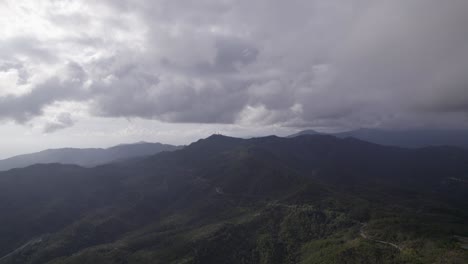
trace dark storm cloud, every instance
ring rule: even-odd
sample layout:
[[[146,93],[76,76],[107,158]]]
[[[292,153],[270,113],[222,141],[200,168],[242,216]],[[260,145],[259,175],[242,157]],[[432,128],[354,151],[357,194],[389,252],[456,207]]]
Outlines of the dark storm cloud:
[[[235,121],[235,115],[242,109],[247,98],[241,89],[246,85],[242,82],[232,81],[233,82],[215,80],[209,81],[200,81],[168,75],[163,75],[159,77],[148,74],[138,68],[134,68],[100,83],[95,83],[93,87],[94,95],[93,109],[95,114],[103,116],[154,118],[169,122],[231,123]]]
[[[466,74],[468,63],[468,45],[468,28],[463,25],[468,24],[468,17],[465,12],[468,8],[468,2],[456,0],[442,2],[433,0],[425,1],[408,1],[396,4],[391,2],[379,5],[369,11],[368,21],[364,20],[356,29],[356,33],[346,45],[346,50],[337,66],[343,69],[337,73],[336,85],[340,87],[361,87],[352,89],[357,93],[363,93],[369,95],[360,97],[365,100],[372,100],[388,106],[394,105],[408,111],[459,112],[466,112],[466,104],[468,79]]]
[[[201,74],[226,74],[238,72],[238,69],[255,61],[258,53],[258,51],[255,46],[245,43],[240,39],[221,37],[215,41],[214,47],[216,52],[214,60],[212,63],[208,62],[200,63],[193,68],[193,72]]]
[[[72,13],[49,12],[49,22],[77,34],[59,35],[61,52],[56,54],[52,39],[41,40],[37,37],[15,37],[2,42],[3,55],[28,67],[41,60],[53,65],[72,59],[81,76],[53,74],[44,82],[32,84],[35,88],[29,93],[19,96],[8,95],[0,98],[0,117],[24,122],[43,113],[44,107],[58,101],[87,101],[93,115],[109,117],[137,117],[173,122],[218,123],[251,123],[348,128],[367,126],[423,126],[437,124],[457,124],[468,112],[468,2],[464,0],[392,0],[374,1],[368,0],[336,1],[325,0],[187,1],[134,1],[116,0],[90,4],[85,8]],[[64,125],[74,122],[56,122]]]
[[[213,54],[211,56],[191,64],[181,63],[179,58],[175,59],[175,61],[170,57],[162,56],[161,62],[161,66],[170,71],[179,71],[185,75],[200,77],[215,77],[218,75],[226,75],[239,73],[240,69],[254,62],[257,58],[258,52],[259,52],[254,43],[249,43],[245,40],[236,37],[216,36],[210,36],[212,39],[212,50]]]

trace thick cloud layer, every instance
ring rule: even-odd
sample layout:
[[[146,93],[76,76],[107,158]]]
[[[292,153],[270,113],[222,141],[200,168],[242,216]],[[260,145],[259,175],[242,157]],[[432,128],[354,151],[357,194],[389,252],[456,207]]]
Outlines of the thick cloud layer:
[[[24,123],[47,114],[43,110],[51,105],[62,102],[79,102],[87,106],[91,115],[106,117],[135,117],[171,122],[194,123],[273,124],[297,127],[324,127],[343,129],[361,127],[461,126],[467,122],[468,109],[468,2],[464,0],[384,0],[380,1],[362,0],[341,1],[337,0],[237,0],[169,1],[130,0],[94,1],[44,0],[26,1],[13,0],[0,2],[0,29],[5,33],[0,38],[0,119]],[[43,127],[47,133],[75,124],[72,113],[63,112]]]

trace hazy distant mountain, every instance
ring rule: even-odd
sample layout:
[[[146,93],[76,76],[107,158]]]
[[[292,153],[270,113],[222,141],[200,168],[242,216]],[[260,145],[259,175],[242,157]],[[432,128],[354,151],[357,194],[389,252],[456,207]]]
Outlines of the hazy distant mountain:
[[[87,148],[83,149],[75,148],[50,149],[35,153],[20,155],[9,158],[8,159],[0,160],[0,172],[14,168],[21,168],[36,164],[42,164],[55,163],[79,165],[86,167],[90,167],[115,161],[139,157],[151,155],[164,151],[173,151],[181,148],[182,147],[158,143],[139,142],[134,144],[124,144],[104,149],[98,148]]]
[[[351,137],[378,144],[413,148],[431,146],[454,146],[468,148],[468,131],[462,130],[413,130],[399,131],[372,129],[359,129],[357,130],[338,133],[330,134],[341,138]],[[321,134],[312,130],[305,130],[288,137],[293,137],[302,135]]]
[[[318,135],[322,134],[322,135],[325,133],[321,133],[314,130],[304,130],[299,132],[288,136],[290,138],[303,135]]]
[[[468,252],[463,250],[454,235],[464,236],[468,235],[468,188],[468,151],[450,147],[434,147],[415,149],[382,146],[350,138],[343,139],[325,135],[304,136],[291,138],[270,137],[243,139],[215,135],[198,141],[178,151],[165,152],[124,163],[113,163],[92,168],[58,164],[38,165],[0,173],[0,253],[0,264],[66,264],[89,263],[111,264],[116,263],[139,264],[143,263],[232,264],[282,263],[329,264],[337,263],[360,264],[466,263]]]

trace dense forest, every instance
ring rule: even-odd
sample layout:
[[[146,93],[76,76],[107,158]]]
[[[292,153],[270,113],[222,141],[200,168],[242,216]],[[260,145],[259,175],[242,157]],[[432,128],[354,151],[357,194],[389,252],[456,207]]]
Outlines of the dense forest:
[[[386,147],[350,138],[343,139],[324,135],[307,135],[290,138],[270,137],[243,139],[215,135],[191,144],[183,149],[91,168],[59,164],[37,165],[0,173],[0,208],[3,213],[0,221],[0,263],[63,264],[100,263],[142,264],[147,263],[348,263],[466,263],[468,256],[464,239],[468,234],[468,151],[449,147],[433,147],[413,149]]]

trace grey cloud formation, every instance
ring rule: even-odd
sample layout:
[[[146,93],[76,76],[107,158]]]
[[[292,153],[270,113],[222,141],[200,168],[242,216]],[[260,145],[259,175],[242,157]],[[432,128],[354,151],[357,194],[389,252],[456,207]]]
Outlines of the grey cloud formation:
[[[0,61],[0,71],[6,67],[21,68],[23,77],[18,82],[33,87],[27,94],[0,96],[0,118],[15,120],[22,123],[44,114],[44,108],[56,102],[75,101],[89,105],[90,114],[105,117],[137,117],[168,122],[277,124],[281,126],[346,128],[367,127],[458,126],[465,124],[468,108],[468,3],[464,0],[384,0],[380,1],[362,0],[341,1],[332,0],[178,1],[119,0],[94,2],[84,0],[75,2],[41,0],[46,3],[54,2],[45,12],[46,24],[56,31],[20,34],[0,40],[5,62]],[[45,126],[47,132],[72,125],[71,119],[64,119]],[[30,71],[42,66],[51,68],[42,75]]]
[[[325,93],[330,95],[346,93],[346,98],[333,97],[330,105],[340,105],[348,119],[354,113],[360,118],[369,116],[368,120],[373,120],[378,123],[393,121],[385,115],[392,113],[400,116],[404,114],[411,115],[416,112],[467,112],[468,72],[468,45],[468,28],[462,25],[468,24],[468,2],[461,0],[440,1],[432,0],[416,0],[412,1],[380,1],[371,6],[354,27],[350,35],[332,60],[334,75],[332,82]],[[423,121],[416,118],[413,122]],[[371,111],[376,116],[370,117]],[[435,114],[433,118],[440,118]],[[451,118],[448,115],[442,118]]]
[[[18,61],[19,60],[27,61],[35,63],[59,63],[60,58],[55,57],[54,50],[47,46],[55,43],[46,43],[32,36],[18,36],[8,39],[0,40],[0,55],[3,61],[14,60]]]
[[[52,133],[58,130],[66,128],[71,126],[75,123],[74,122],[70,113],[61,113],[52,121],[45,124],[43,129],[44,133]]]
[[[132,117],[154,118],[169,122],[233,123],[236,113],[241,110],[247,97],[242,91],[244,84],[240,82],[233,82],[213,80],[199,80],[191,78],[182,78],[178,76],[166,75],[157,77],[133,72],[140,70],[136,68],[119,76],[114,76],[103,82],[97,83],[93,86],[95,94],[92,106],[95,114],[103,116]]]
[[[83,89],[83,84],[86,78],[86,75],[81,67],[74,63],[70,63],[57,73],[61,75],[59,76],[51,78],[39,84],[31,91],[22,95],[9,95],[0,97],[0,119],[12,119],[20,123],[24,123],[34,117],[42,114],[44,107],[59,101],[71,101],[76,100],[80,101],[89,97],[88,92]]]
[[[26,84],[29,78],[29,73],[20,62],[10,62],[6,61],[1,64],[0,65],[0,72],[6,72],[13,69],[17,71],[18,73],[18,78],[16,83],[17,85],[21,85]]]

